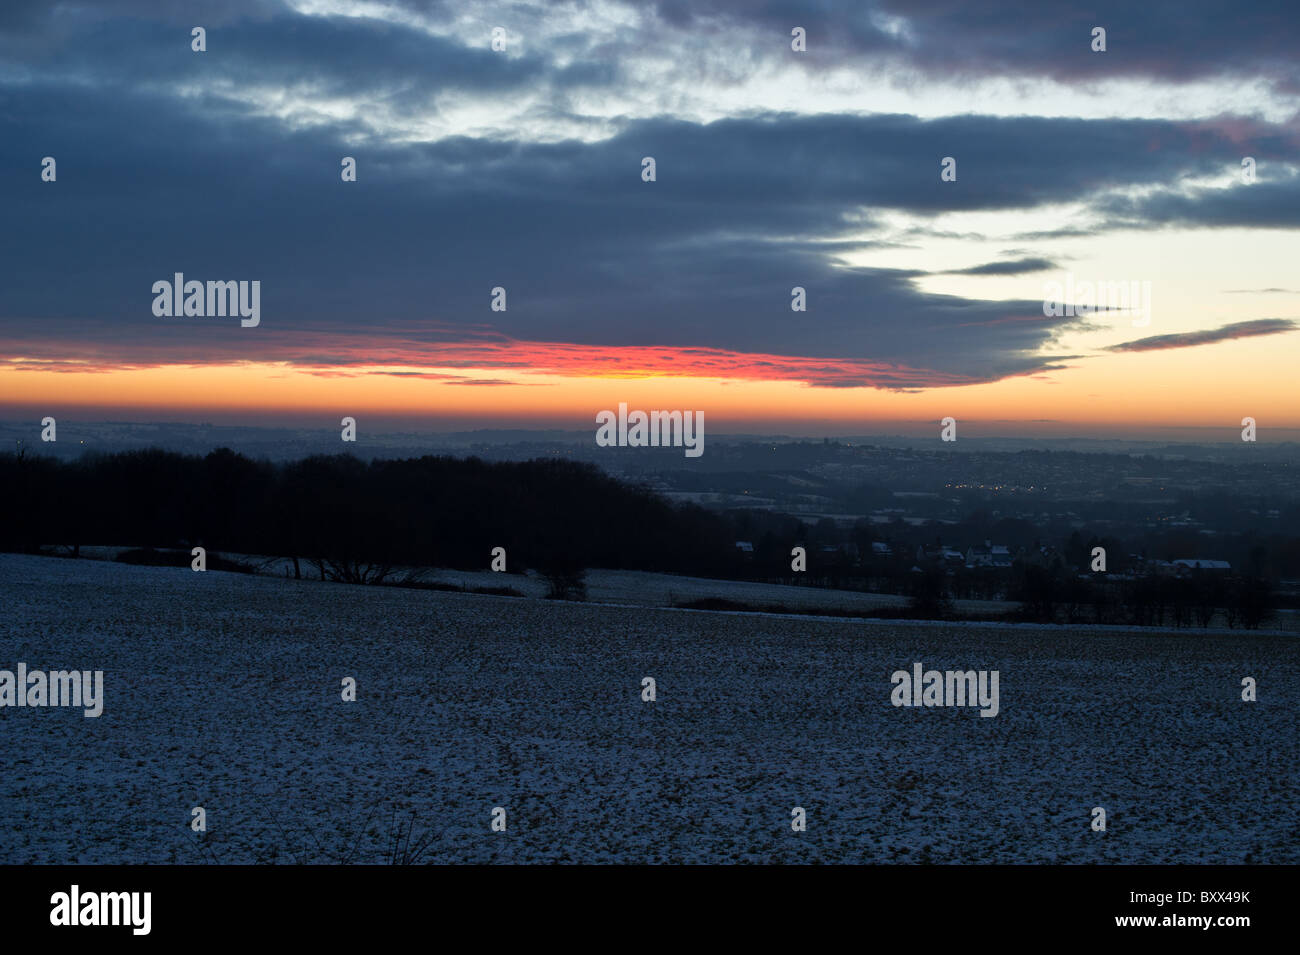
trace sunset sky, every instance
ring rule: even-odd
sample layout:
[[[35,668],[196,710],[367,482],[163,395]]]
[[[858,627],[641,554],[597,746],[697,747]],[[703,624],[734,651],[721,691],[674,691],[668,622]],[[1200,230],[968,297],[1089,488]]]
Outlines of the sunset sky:
[[[342,414],[411,427],[592,427],[596,411],[618,407],[702,410],[710,430],[826,434],[928,429],[949,414],[983,434],[1235,437],[1245,415],[1258,420],[1261,441],[1300,437],[1300,60],[1300,17],[1292,3],[816,2],[484,3],[220,0],[189,4],[8,1],[0,14],[0,417],[334,424]],[[237,317],[155,317],[152,286],[179,271],[188,279],[260,281],[261,324],[243,329]],[[1044,316],[1044,298],[1070,282],[1150,283],[1149,325],[1127,312]],[[357,182],[341,181],[342,157],[356,158]],[[807,311],[791,311],[792,287],[806,288]],[[206,53],[190,49],[194,26],[206,28]],[[656,182],[642,181],[642,157],[655,157]],[[956,181],[941,181],[942,158],[956,159]],[[806,30],[806,53],[790,49],[793,28]],[[42,182],[43,157],[56,159],[57,179]],[[1094,26],[1106,29],[1106,52],[1092,51]],[[495,286],[507,290],[506,311],[490,308]]]

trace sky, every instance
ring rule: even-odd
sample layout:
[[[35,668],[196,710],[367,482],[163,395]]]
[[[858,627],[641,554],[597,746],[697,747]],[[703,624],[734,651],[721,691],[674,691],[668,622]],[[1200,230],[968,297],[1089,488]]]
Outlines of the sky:
[[[712,431],[855,435],[885,429],[937,432],[946,415],[982,434],[1238,437],[1244,416],[1257,420],[1260,441],[1300,437],[1296,366],[1300,304],[1300,13],[1292,3],[1175,3],[882,0],[506,3],[322,0],[210,0],[193,2],[6,0],[0,25],[0,417],[331,424],[344,415],[414,427],[591,427],[603,408],[698,410]],[[155,314],[155,282],[259,281],[260,319]],[[1088,311],[1088,286],[1134,290],[1124,307]],[[355,159],[356,181],[343,179],[343,157]]]

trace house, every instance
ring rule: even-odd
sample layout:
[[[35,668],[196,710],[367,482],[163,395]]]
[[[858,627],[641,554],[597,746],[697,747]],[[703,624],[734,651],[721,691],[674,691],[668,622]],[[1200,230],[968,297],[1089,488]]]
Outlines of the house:
[[[929,546],[919,545],[916,550],[915,559],[918,564],[941,564],[948,567],[958,566],[965,561],[965,557],[961,552],[949,547],[938,545]]]
[[[1012,567],[1012,556],[1007,546],[994,544],[990,541],[986,540],[982,546],[977,545],[968,549],[965,556],[967,568],[982,567],[1007,568]]]
[[[856,543],[850,542],[846,542],[839,544],[825,544],[820,549],[823,555],[827,557],[834,558],[842,555],[853,560],[857,559],[859,552]]]
[[[1175,568],[1170,562],[1158,559],[1148,559],[1135,555],[1130,555],[1135,561],[1141,573],[1148,576],[1168,576],[1174,573]]]
[[[1177,559],[1172,562],[1175,572],[1181,574],[1189,573],[1195,570],[1201,570],[1223,572],[1231,570],[1231,566],[1229,562],[1221,560],[1201,559]]]

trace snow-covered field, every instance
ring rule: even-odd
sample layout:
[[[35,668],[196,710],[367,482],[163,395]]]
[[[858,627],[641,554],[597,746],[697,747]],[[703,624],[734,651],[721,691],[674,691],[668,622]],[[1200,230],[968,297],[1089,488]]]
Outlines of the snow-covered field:
[[[905,596],[832,589],[814,586],[796,586],[687,576],[652,572],[591,568],[584,572],[589,602],[665,608],[709,597],[755,606],[782,605],[792,610],[815,610],[865,613],[883,607],[905,607],[909,601]],[[545,597],[549,588],[544,577],[532,570],[526,575],[438,568],[418,570],[419,580],[468,588],[511,588],[529,597]],[[226,555],[258,567],[258,572],[284,577],[292,574],[292,563],[286,559],[239,555]],[[1014,609],[1019,604],[1010,601],[956,600],[952,603],[959,612],[993,614]],[[122,548],[103,548],[103,560]],[[401,569],[390,580],[401,580],[406,569]],[[314,573],[310,568],[303,568],[304,575]]]
[[[432,839],[423,861],[1299,862],[1300,641],[1273,635],[1145,634],[1053,628],[920,625],[572,604],[0,554],[0,669],[103,669],[105,713],[90,720],[74,709],[0,707],[0,862],[385,861],[395,819]],[[889,674],[918,660],[927,668],[1000,671],[1000,714],[982,719],[976,709],[891,707]],[[207,810],[204,843],[188,826],[195,806]],[[1259,701],[1241,702],[1243,676],[1258,680]],[[807,832],[790,831],[793,806],[807,809]],[[1094,806],[1106,808],[1108,832],[1088,828]],[[356,678],[359,702],[340,700],[340,682]],[[643,676],[657,680],[657,702],[640,701]],[[495,806],[506,808],[507,832],[489,829]]]

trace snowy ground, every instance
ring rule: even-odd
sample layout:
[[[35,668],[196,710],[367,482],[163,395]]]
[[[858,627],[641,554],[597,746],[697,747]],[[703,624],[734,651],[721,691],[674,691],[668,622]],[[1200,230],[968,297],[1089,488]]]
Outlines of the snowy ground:
[[[103,669],[107,704],[98,720],[69,709],[0,708],[0,862],[384,861],[394,808],[433,842],[423,861],[1299,862],[1300,644],[1294,637],[1149,633],[847,621],[570,604],[0,554],[0,668]],[[934,669],[999,669],[1001,713],[990,720],[972,709],[892,708],[889,674],[916,661]],[[207,809],[206,846],[188,827],[194,805]],[[1258,679],[1259,702],[1240,701],[1241,677]],[[658,702],[640,702],[641,677],[657,679]],[[1089,831],[1092,807],[1107,809],[1108,832]],[[344,676],[357,678],[359,702],[339,700]],[[808,832],[791,832],[790,809],[807,809]],[[492,807],[507,809],[507,832],[489,831]]]
[[[591,568],[585,574],[589,602],[655,607],[670,607],[709,596],[751,605],[781,604],[791,609],[810,608],[824,610],[867,612],[876,608],[907,606],[906,596],[866,593],[809,586],[794,586],[694,577],[660,573]],[[401,580],[410,570],[418,573],[418,580],[467,588],[511,588],[529,597],[544,597],[549,590],[545,578],[532,571],[528,575],[442,568],[400,568],[389,580]],[[251,565],[260,573],[278,577],[293,576],[292,563],[289,559],[227,553],[222,555]],[[1019,604],[1005,601],[956,600],[953,605],[961,612],[993,614],[1013,609]],[[81,550],[85,557],[112,561],[125,547],[86,547]],[[317,572],[304,562],[299,569],[304,576],[312,576]]]

